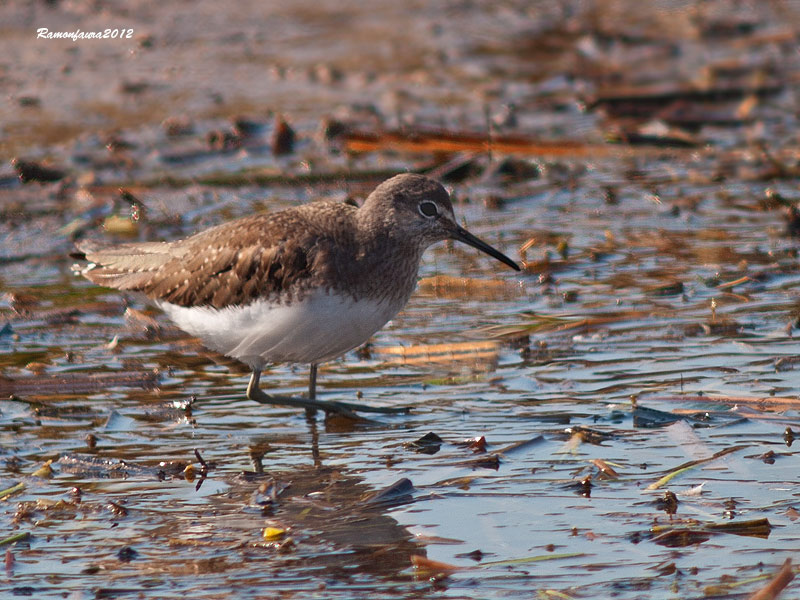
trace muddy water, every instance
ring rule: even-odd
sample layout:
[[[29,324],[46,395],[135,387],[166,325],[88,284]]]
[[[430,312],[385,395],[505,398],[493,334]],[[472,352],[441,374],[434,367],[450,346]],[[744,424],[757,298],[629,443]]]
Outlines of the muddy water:
[[[599,3],[594,9],[508,3],[494,9],[463,6],[346,6],[253,4],[229,15],[202,1],[190,17],[146,2],[127,10],[68,3],[4,9],[3,150],[63,172],[56,182],[21,183],[10,161],[0,171],[0,539],[6,554],[0,585],[2,596],[47,598],[398,597],[505,598],[551,591],[574,597],[660,598],[753,593],[797,548],[795,432],[800,428],[796,348],[800,272],[790,207],[797,198],[796,55],[789,6],[741,12],[723,1],[695,9]],[[365,346],[321,368],[319,384],[325,398],[411,408],[411,413],[353,422],[258,405],[244,399],[247,370],[190,340],[139,299],[94,286],[70,273],[73,240],[175,239],[229,218],[325,198],[360,200],[385,176],[408,168],[432,173],[452,187],[456,210],[474,233],[526,264],[520,275],[465,247],[435,246],[423,258],[419,289],[403,312]],[[136,29],[135,44],[102,45],[29,39],[40,22],[55,30],[104,28],[112,21]],[[304,366],[274,365],[262,377],[263,386],[301,394],[308,377]],[[334,115],[348,130],[371,134],[372,149],[353,152],[354,137],[324,138],[323,118]],[[298,139],[283,156],[271,140],[276,126],[273,111],[286,114]],[[464,148],[465,138],[488,135],[491,147]],[[136,220],[120,186],[133,194]],[[435,141],[420,150],[422,133]]]

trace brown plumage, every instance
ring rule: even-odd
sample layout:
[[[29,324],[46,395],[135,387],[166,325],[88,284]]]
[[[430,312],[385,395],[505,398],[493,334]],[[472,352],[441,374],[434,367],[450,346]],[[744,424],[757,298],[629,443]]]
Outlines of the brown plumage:
[[[76,270],[96,284],[143,293],[167,312],[180,327],[204,340],[209,346],[251,365],[254,373],[247,395],[262,402],[266,396],[257,387],[259,370],[267,362],[287,360],[313,363],[331,359],[362,343],[401,309],[414,289],[421,254],[431,243],[450,238],[470,244],[518,270],[518,265],[456,224],[449,196],[440,184],[423,176],[408,174],[389,179],[374,190],[360,208],[328,201],[299,206],[271,214],[252,215],[211,228],[180,241],[125,244],[108,248],[87,241],[77,246],[89,264]]]
[[[104,248],[88,242],[78,245],[87,260],[95,264],[82,273],[96,284],[123,290],[142,292],[150,299],[161,300],[180,306],[210,306],[216,308],[247,304],[257,298],[288,300],[321,280],[327,280],[335,270],[334,261],[346,255],[356,258],[360,250],[351,229],[356,209],[347,205],[330,202],[322,202],[284,210],[278,213],[252,215],[214,227],[180,241],[155,243],[134,243]],[[324,215],[330,215],[335,226],[322,232],[317,222]]]

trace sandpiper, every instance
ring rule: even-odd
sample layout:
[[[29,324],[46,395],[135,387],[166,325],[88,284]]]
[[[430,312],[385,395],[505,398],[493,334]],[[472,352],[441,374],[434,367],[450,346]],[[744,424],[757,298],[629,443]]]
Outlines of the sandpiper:
[[[457,225],[448,193],[438,182],[418,174],[400,174],[380,184],[359,208],[341,202],[320,201],[268,214],[255,214],[224,223],[179,241],[134,243],[103,247],[90,242],[79,243],[76,257],[90,262],[74,269],[96,284],[141,293],[167,314],[179,328],[201,339],[206,346],[251,366],[252,372],[246,397],[257,402],[347,413],[372,407],[348,403],[315,400],[317,364],[336,358],[365,342],[403,308],[415,288],[420,258],[427,246],[446,239],[461,240],[519,271],[517,263]],[[267,363],[310,363],[308,398],[268,394],[259,388],[260,373]]]

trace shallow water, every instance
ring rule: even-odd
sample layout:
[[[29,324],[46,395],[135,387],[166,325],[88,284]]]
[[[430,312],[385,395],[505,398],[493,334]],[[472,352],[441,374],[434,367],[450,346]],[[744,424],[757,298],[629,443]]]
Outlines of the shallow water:
[[[756,108],[747,122],[700,128],[694,148],[601,143],[607,132],[626,119],[581,105],[583,85],[600,88],[602,65],[629,66],[628,84],[645,85],[653,63],[677,81],[703,48],[713,48],[721,63],[746,47],[751,58],[780,57],[784,75],[796,73],[798,57],[786,51],[779,17],[769,11],[753,16],[756,32],[719,38],[709,23],[727,24],[726,2],[707,5],[703,43],[669,29],[657,37],[604,38],[602,17],[514,7],[464,10],[403,12],[409,33],[443,50],[425,60],[395,49],[406,60],[379,75],[380,53],[359,64],[358,53],[385,33],[383,21],[349,6],[339,17],[374,26],[359,40],[337,34],[334,20],[300,7],[280,9],[283,36],[262,56],[259,31],[244,28],[241,15],[222,18],[205,52],[227,46],[229,53],[204,59],[202,72],[218,72],[227,97],[215,115],[199,96],[190,102],[164,99],[182,89],[180,80],[157,83],[142,66],[171,54],[180,65],[197,38],[180,47],[152,22],[153,50],[125,77],[149,82],[156,113],[91,122],[75,98],[92,80],[84,71],[57,103],[48,82],[26,84],[44,99],[40,110],[89,122],[101,132],[62,141],[16,138],[3,146],[53,160],[72,174],[65,182],[20,184],[9,165],[0,185],[0,395],[0,468],[0,491],[24,483],[0,503],[0,538],[30,534],[8,545],[0,592],[8,597],[67,598],[119,597],[502,598],[557,591],[570,597],[684,598],[753,593],[798,548],[795,445],[786,430],[800,428],[796,342],[800,278],[797,238],[787,234],[787,211],[765,189],[796,200],[796,76]],[[435,169],[450,181],[457,213],[475,234],[527,265],[520,275],[470,248],[438,244],[425,253],[419,289],[402,313],[364,347],[322,367],[318,386],[325,398],[413,408],[409,415],[373,417],[358,423],[258,405],[244,399],[247,370],[188,339],[141,300],[95,286],[70,274],[72,239],[173,239],[254,210],[275,210],[321,197],[360,200],[391,170]],[[404,152],[392,147],[352,154],[319,138],[320,119],[339,108],[361,129],[444,127],[452,131],[481,129],[485,102],[493,112],[509,101],[519,105],[518,135],[587,144],[554,156],[517,152],[454,156],[472,169],[462,178],[441,167],[454,153]],[[291,114],[299,139],[293,154],[275,157],[268,140],[274,125],[246,77],[255,64],[284,65],[289,56],[300,65],[334,65],[344,77],[333,82],[293,71],[281,75],[269,107]],[[227,129],[245,111],[261,128],[232,151],[215,147],[206,134]],[[262,386],[299,393],[307,386],[305,366],[276,365],[263,373]],[[651,35],[664,14],[641,7],[622,24],[630,34]],[[189,112],[192,133],[168,136],[161,117]],[[353,103],[362,82],[375,93],[375,120]],[[145,217],[132,224],[120,186],[139,198]],[[766,138],[788,171],[780,173],[752,141]],[[25,44],[14,51],[46,71],[53,68]],[[489,72],[498,84],[479,99],[472,86]],[[711,526],[760,520],[769,521],[734,534]],[[74,2],[52,13],[67,25],[82,5]],[[687,462],[710,459],[657,486],[658,480]],[[110,131],[134,147],[109,153]],[[668,489],[678,495],[675,515],[659,501]],[[170,16],[168,7],[142,6],[145,16]],[[414,568],[412,555],[450,565]],[[333,41],[328,62],[321,62],[321,38]],[[81,45],[70,56],[86,61],[95,50]],[[718,98],[701,109],[708,111],[729,108]],[[120,65],[110,58],[97,60],[101,71]],[[217,14],[210,4],[199,3],[198,15]],[[548,69],[530,64],[544,53]],[[315,40],[295,54],[296,40]],[[267,526],[285,531],[265,540]],[[416,442],[432,431],[442,440]],[[107,89],[110,100],[129,92]],[[192,29],[176,22],[176,35]]]

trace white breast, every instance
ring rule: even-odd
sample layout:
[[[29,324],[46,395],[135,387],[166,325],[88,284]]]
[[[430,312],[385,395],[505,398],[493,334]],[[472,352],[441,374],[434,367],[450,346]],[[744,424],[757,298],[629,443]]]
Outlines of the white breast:
[[[230,307],[219,310],[211,307],[184,307],[161,301],[157,304],[181,329],[199,338],[209,347],[257,368],[271,362],[318,363],[333,359],[363,343],[390,320],[406,302],[378,302],[365,299],[356,301],[352,297],[332,294],[319,290],[292,304],[280,304],[259,300],[242,307]]]

